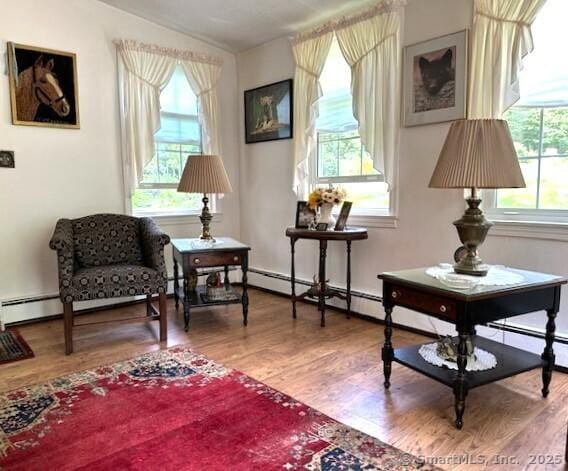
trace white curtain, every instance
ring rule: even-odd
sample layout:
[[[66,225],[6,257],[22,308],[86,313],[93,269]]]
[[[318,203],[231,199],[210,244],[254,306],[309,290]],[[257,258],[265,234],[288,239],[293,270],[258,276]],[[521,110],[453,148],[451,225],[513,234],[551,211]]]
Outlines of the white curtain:
[[[501,118],[504,112],[520,98],[518,77],[522,66],[522,58],[533,50],[531,27],[538,11],[547,0],[475,0],[475,12],[472,39],[468,101],[469,106],[468,115],[469,119],[484,118]]]
[[[137,187],[142,180],[145,165],[152,160],[154,153],[154,134],[160,129],[160,92],[167,84],[174,70],[177,63],[176,59],[137,48],[127,41],[118,41],[117,46],[126,71],[123,78],[123,103],[125,146],[127,165],[130,170],[129,180],[132,189]]]
[[[374,168],[383,174],[390,190],[393,185],[395,168],[395,157],[397,153],[399,120],[399,86],[401,77],[400,40],[399,34],[401,18],[400,7],[404,3],[395,1],[381,4],[368,12],[352,19],[347,18],[339,22],[335,32],[344,57],[351,67],[352,79],[353,114],[358,123],[358,128],[362,143],[373,159]]]
[[[319,80],[333,39],[333,31],[320,31],[313,34],[308,34],[295,40],[292,47],[296,65],[294,83],[294,121],[293,125],[294,141],[294,190],[299,197],[305,197],[308,191],[309,183],[309,160],[316,150],[315,125],[318,114],[317,100],[322,96]]]
[[[203,131],[203,150],[205,154],[219,155],[221,153],[220,142],[220,109],[217,86],[221,72],[221,67],[218,63],[208,62],[200,62],[193,60],[182,60],[181,64],[194,93],[198,96],[199,104],[199,116]]]

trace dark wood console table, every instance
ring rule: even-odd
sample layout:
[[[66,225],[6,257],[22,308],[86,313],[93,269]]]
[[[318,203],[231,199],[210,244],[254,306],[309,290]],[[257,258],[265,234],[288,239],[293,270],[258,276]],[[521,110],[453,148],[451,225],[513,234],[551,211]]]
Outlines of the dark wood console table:
[[[555,319],[559,309],[561,289],[566,280],[557,276],[520,270],[513,270],[524,277],[523,282],[512,286],[479,286],[466,291],[450,288],[425,273],[426,268],[384,273],[378,276],[383,282],[383,304],[385,312],[385,337],[382,355],[385,381],[384,386],[389,388],[393,360],[453,388],[455,398],[456,428],[462,429],[466,395],[470,389],[490,383],[536,368],[542,368],[543,389],[541,394],[547,398],[555,359],[553,348],[555,329]],[[456,341],[458,345],[457,370],[439,367],[426,362],[419,353],[420,345],[396,349],[392,345],[392,314],[394,306],[401,306],[455,324],[458,335]],[[475,335],[475,326],[536,311],[546,311],[547,317],[544,353],[540,356]],[[466,371],[467,361],[467,349],[466,342],[469,336],[473,336],[473,344],[497,356],[497,364],[495,368],[483,371]]]
[[[305,298],[313,296],[310,290],[296,296],[295,287],[295,244],[298,239],[318,240],[320,252],[319,261],[319,275],[318,306],[321,313],[321,326],[325,327],[325,300],[334,297],[347,301],[347,316],[349,319],[351,304],[351,244],[353,240],[363,240],[368,238],[367,228],[348,227],[343,231],[319,231],[303,229],[298,229],[290,227],[286,231],[286,236],[290,238],[291,244],[291,296],[292,302],[293,318],[296,318],[296,302]],[[327,245],[328,241],[345,241],[347,246],[346,296],[338,291],[328,287],[326,281],[326,265]]]
[[[191,307],[202,307],[238,303],[242,303],[243,323],[246,327],[248,319],[248,307],[249,301],[247,287],[248,255],[250,247],[233,239],[225,237],[218,237],[216,243],[208,246],[199,239],[171,239],[173,252],[174,272],[174,293],[176,308],[177,310],[181,298],[184,311],[185,331],[189,330],[190,312]],[[197,286],[196,290],[192,292],[189,288],[189,276],[192,269],[198,269],[216,267],[223,267],[225,276],[224,281],[226,289],[230,287],[228,274],[230,266],[240,266],[242,270],[242,296],[236,295],[234,299],[206,302],[202,296],[206,291],[206,286]],[[179,264],[182,268],[183,280],[183,290],[179,285]]]

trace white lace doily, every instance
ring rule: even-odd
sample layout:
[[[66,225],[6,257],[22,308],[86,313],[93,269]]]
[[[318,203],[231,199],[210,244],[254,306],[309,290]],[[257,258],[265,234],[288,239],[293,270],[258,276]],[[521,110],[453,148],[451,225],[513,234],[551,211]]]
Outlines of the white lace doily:
[[[466,371],[482,371],[495,368],[497,364],[497,358],[492,354],[484,350],[474,347],[474,355],[475,359],[472,362],[469,356],[466,366]],[[419,353],[428,363],[441,367],[446,367],[453,370],[458,370],[457,363],[445,360],[438,356],[436,349],[437,347],[437,343],[431,343],[420,346]]]
[[[523,276],[515,272],[506,269],[505,267],[491,266],[486,276],[480,277],[454,273],[452,265],[445,263],[437,266],[431,267],[426,270],[426,274],[437,279],[442,283],[454,288],[461,288],[465,289],[472,288],[476,286],[503,286],[519,284],[524,280]]]

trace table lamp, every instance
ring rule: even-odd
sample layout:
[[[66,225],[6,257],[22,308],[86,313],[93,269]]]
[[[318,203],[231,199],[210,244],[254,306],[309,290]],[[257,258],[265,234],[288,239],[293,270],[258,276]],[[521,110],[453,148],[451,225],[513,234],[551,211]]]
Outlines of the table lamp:
[[[195,193],[203,194],[203,208],[200,218],[202,225],[202,231],[200,239],[210,242],[216,242],[210,231],[210,224],[212,217],[208,207],[208,194],[232,192],[232,188],[222,161],[221,157],[216,155],[190,155],[187,159],[177,190],[178,192]]]
[[[430,188],[471,188],[471,195],[466,200],[468,206],[462,218],[453,223],[456,227],[461,241],[466,249],[466,254],[454,267],[455,273],[480,276],[486,276],[489,267],[483,264],[477,249],[483,243],[490,228],[493,224],[485,218],[479,206],[481,202],[477,189],[522,188],[526,187],[508,126],[506,121],[495,119],[473,119],[456,121],[451,125],[429,185]]]

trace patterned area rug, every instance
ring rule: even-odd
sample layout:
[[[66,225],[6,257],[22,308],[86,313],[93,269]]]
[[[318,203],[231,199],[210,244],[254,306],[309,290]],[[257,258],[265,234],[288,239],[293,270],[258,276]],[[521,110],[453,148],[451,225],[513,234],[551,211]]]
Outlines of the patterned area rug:
[[[34,356],[33,352],[17,330],[12,329],[0,333],[0,364],[8,363],[31,358]]]
[[[235,370],[228,369],[184,347],[175,347],[133,359],[55,379],[45,384],[25,388],[0,395],[0,469],[57,470],[83,469],[96,470],[138,469],[147,470],[330,470],[396,470],[431,469],[416,458],[359,431],[337,422],[317,411]]]

